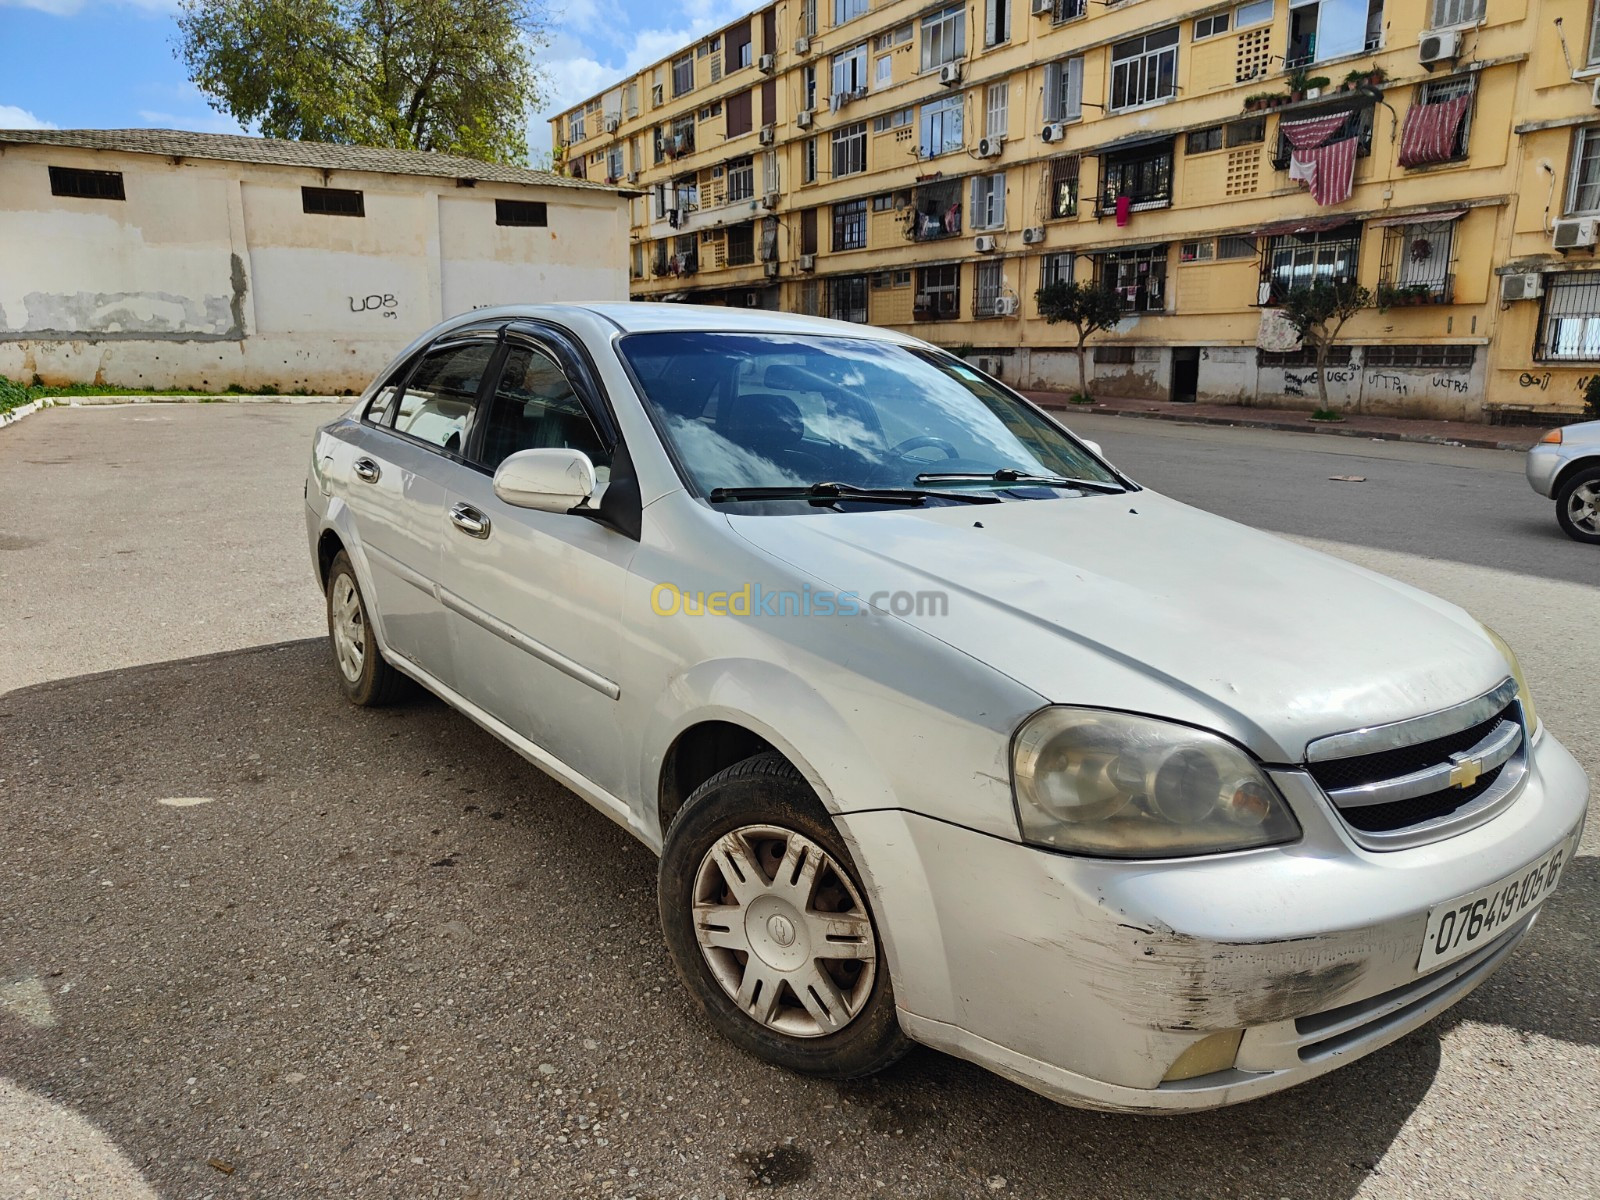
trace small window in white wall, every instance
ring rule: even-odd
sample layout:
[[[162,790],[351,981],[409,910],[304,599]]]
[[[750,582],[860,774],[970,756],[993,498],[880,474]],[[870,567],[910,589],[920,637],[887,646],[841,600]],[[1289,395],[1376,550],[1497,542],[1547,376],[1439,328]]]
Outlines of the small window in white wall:
[[[508,199],[496,199],[496,224],[501,226],[546,227],[548,223],[547,216],[547,206],[545,202]]]

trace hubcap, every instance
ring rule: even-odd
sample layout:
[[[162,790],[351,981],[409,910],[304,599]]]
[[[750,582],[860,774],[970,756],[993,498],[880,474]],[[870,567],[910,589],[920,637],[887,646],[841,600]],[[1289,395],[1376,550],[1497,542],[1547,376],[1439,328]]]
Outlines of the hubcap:
[[[353,684],[359,680],[362,672],[366,647],[366,632],[359,595],[352,579],[346,574],[340,574],[334,581],[330,604],[330,629],[339,666],[344,677]]]
[[[1568,501],[1568,515],[1573,525],[1590,533],[1600,533],[1600,490],[1595,483],[1588,483],[1574,490]]]
[[[724,835],[706,853],[697,872],[694,896],[694,928],[703,957],[720,986],[748,1016],[771,1029],[794,1037],[819,1037],[841,1030],[860,1014],[871,994],[877,963],[875,938],[865,904],[841,866],[819,845],[794,831],[772,826],[747,826]]]

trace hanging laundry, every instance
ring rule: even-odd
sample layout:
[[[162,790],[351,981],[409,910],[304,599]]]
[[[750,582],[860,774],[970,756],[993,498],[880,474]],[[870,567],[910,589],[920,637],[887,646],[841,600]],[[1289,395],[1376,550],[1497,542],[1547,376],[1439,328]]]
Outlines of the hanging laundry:
[[[1128,195],[1124,194],[1117,197],[1115,203],[1115,222],[1118,227],[1127,226],[1131,221],[1132,198]]]
[[[1464,95],[1443,102],[1430,104],[1413,104],[1407,113],[1400,141],[1399,163],[1403,168],[1448,161],[1453,157],[1457,135],[1470,101],[1470,96]]]

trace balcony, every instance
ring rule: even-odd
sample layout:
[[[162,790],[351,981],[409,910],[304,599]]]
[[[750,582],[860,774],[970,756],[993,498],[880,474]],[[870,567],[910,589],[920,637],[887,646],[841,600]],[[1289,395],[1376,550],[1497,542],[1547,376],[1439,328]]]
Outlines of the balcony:
[[[962,183],[958,179],[918,186],[914,191],[912,205],[907,215],[906,238],[915,242],[937,241],[961,235],[963,230]]]

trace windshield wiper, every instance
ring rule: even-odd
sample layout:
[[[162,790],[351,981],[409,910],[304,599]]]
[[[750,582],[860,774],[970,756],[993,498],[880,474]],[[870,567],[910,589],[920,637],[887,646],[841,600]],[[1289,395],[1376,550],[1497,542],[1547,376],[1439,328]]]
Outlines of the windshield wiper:
[[[1032,474],[1011,468],[1003,468],[992,473],[968,472],[934,472],[919,474],[915,479],[915,483],[989,482],[1007,484],[1020,484],[1059,488],[1071,488],[1105,494],[1122,494],[1128,489],[1116,483],[1064,477]]]
[[[919,506],[929,499],[940,499],[968,503],[999,503],[999,497],[908,488],[872,488],[825,481],[809,485],[719,487],[711,490],[706,499],[713,504],[744,501],[801,499],[820,507],[830,506],[843,499]]]

